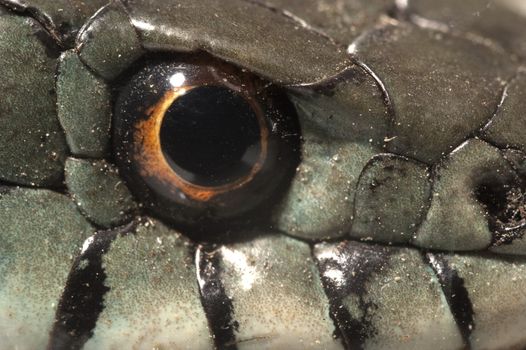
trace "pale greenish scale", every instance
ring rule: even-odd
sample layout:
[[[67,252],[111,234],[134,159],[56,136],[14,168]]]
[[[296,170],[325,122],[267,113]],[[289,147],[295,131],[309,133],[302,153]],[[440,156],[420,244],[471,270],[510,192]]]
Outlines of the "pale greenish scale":
[[[200,305],[198,284],[195,278],[196,274],[193,256],[193,244],[179,233],[154,220],[137,229],[134,235],[118,238],[113,242],[111,250],[104,258],[103,265],[107,274],[107,284],[113,286],[104,299],[105,309],[101,314],[92,339],[86,343],[85,349],[120,348],[157,348],[198,349],[211,347],[212,343],[205,315]]]
[[[82,213],[90,220],[94,223],[104,228],[111,228],[126,223],[135,213],[138,207],[125,183],[121,179],[115,166],[103,160],[96,161],[68,158],[65,167],[65,183],[73,199]]]
[[[79,253],[84,240],[94,233],[94,229],[79,212],[68,197],[48,190],[12,189],[4,189],[0,190],[0,219],[1,233],[0,256],[0,336],[3,349],[16,348],[33,349],[40,348],[46,343],[54,321],[54,317],[60,296],[67,279],[74,258]]]

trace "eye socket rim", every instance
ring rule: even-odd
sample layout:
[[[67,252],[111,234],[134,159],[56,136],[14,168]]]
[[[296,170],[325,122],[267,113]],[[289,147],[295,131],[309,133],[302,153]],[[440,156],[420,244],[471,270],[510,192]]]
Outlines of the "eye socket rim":
[[[155,178],[162,183],[173,192],[179,190],[191,199],[203,202],[207,202],[217,196],[234,191],[243,187],[252,181],[262,168],[268,156],[269,127],[263,110],[254,96],[245,91],[239,91],[252,108],[256,115],[260,132],[260,139],[261,149],[257,161],[252,167],[249,174],[223,185],[209,186],[194,184],[180,176],[170,164],[162,148],[161,131],[163,121],[170,106],[186,93],[204,86],[212,86],[225,87],[232,90],[230,84],[204,84],[199,86],[195,85],[189,85],[168,89],[155,105],[151,106],[146,112],[148,117],[144,120],[138,119],[134,125],[136,131],[134,135],[135,159],[145,173],[141,173],[147,178]]]
[[[114,100],[114,115],[112,121],[112,144],[114,159],[119,168],[123,180],[127,183],[143,209],[156,217],[193,232],[203,230],[208,231],[210,227],[242,227],[257,222],[268,224],[275,204],[280,203],[286,194],[302,158],[302,147],[301,126],[296,108],[290,99],[286,87],[265,80],[255,73],[205,53],[179,54],[159,53],[145,57],[120,76],[113,86]],[[188,70],[188,76],[200,84],[206,83],[206,74],[213,74],[214,80],[238,93],[252,92],[247,95],[261,107],[269,131],[268,142],[268,156],[261,170],[255,175],[254,179],[236,190],[219,194],[207,202],[192,200],[180,192],[172,194],[166,192],[165,185],[154,178],[149,178],[141,175],[141,169],[132,157],[135,151],[132,134],[136,131],[131,126],[138,120],[146,118],[146,106],[155,105],[161,93],[167,90],[169,77],[180,69]],[[204,73],[198,71],[204,68],[208,70]]]

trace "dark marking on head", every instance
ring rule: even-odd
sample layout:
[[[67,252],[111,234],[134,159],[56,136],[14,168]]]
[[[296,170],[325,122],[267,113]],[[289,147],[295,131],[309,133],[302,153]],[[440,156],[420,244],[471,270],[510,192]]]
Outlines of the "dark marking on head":
[[[516,240],[522,238],[526,232],[526,154],[520,150],[507,148],[501,151],[503,158],[510,164],[518,179],[514,185],[509,186],[505,194],[504,203],[500,205],[501,208],[500,213],[497,217],[498,221],[494,225],[495,230],[493,236],[492,246],[498,246],[511,244]]]
[[[0,0],[0,6],[5,6],[5,8],[25,17],[29,18],[37,22],[41,27],[53,41],[56,46],[61,49],[73,48],[78,30],[75,29],[73,23],[65,19],[59,19],[58,22],[46,11],[32,1],[22,1]],[[78,9],[78,11],[81,11],[78,5],[71,5]],[[0,7],[0,14],[3,13],[2,7]],[[80,6],[85,6],[84,1]]]
[[[108,252],[113,241],[120,235],[124,235],[133,231],[136,224],[132,223],[117,229],[98,232],[87,240],[80,255],[75,259],[58,306],[48,345],[48,350],[72,350],[81,349],[93,334],[98,318],[104,307],[103,303],[104,295],[111,289],[105,285],[106,274],[102,265],[103,256]]]
[[[371,276],[381,271],[388,266],[391,253],[387,247],[351,242],[341,242],[332,252],[334,256],[315,254],[323,286],[329,299],[331,316],[335,322],[348,348],[353,349],[364,349],[365,341],[375,335],[376,331],[371,321],[371,313],[378,307],[372,302],[366,300],[367,292],[366,288]],[[358,300],[360,310],[362,314],[360,318],[354,318],[343,304],[343,300],[351,295],[355,296]],[[325,272],[337,270],[342,277],[336,281],[330,278]]]
[[[33,34],[43,45],[45,49],[47,56],[52,59],[56,59],[60,56],[61,50],[60,46],[54,38],[50,35],[48,31],[37,22],[29,18],[27,21],[33,30]]]
[[[238,322],[233,319],[234,313],[232,301],[227,295],[221,280],[221,267],[219,263],[220,252],[200,245],[196,253],[197,271],[201,297],[201,301],[208,319],[209,326],[213,335],[215,345],[217,349],[224,349],[233,350],[237,349],[236,340],[234,332],[239,328]]]
[[[512,244],[516,240],[521,240],[524,236],[526,232],[526,228],[522,227],[517,229],[498,233],[496,235],[494,232],[491,247],[498,247],[504,245],[508,245]]]
[[[12,190],[13,192],[14,187],[10,186],[2,185],[0,182],[0,198],[4,195],[8,195]]]
[[[485,208],[487,212],[488,226],[493,235],[492,246],[498,246],[504,244],[510,244],[516,239],[522,237],[526,224],[526,191],[518,179],[514,178],[507,182],[490,181],[483,183],[476,188],[475,195],[478,200]]]
[[[464,285],[464,280],[459,276],[457,271],[450,267],[445,256],[438,254],[428,253],[424,255],[424,259],[432,268],[435,272],[459,329],[467,349],[471,349],[470,336],[475,326],[473,319],[474,313],[473,308],[468,291]]]
[[[508,148],[506,149],[501,149],[501,154],[502,152],[503,157],[511,166],[520,179],[520,182],[523,187],[526,187],[526,155],[523,151],[516,149]]]

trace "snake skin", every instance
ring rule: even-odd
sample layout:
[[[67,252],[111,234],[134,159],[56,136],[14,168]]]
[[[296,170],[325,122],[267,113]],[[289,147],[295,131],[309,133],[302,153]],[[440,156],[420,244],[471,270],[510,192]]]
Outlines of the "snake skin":
[[[0,0],[0,172],[0,349],[526,349],[526,307],[526,127],[526,2],[520,0],[143,0]],[[302,132],[301,163],[280,202],[274,204],[269,226],[249,228],[222,242],[195,242],[190,236],[144,211],[114,164],[111,148],[112,106],[116,79],[145,54],[174,55],[203,51],[252,72],[284,89],[296,108]]]

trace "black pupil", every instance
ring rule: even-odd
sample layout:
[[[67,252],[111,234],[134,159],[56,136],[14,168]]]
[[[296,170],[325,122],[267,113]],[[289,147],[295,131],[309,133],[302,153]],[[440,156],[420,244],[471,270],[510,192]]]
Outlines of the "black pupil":
[[[161,147],[166,158],[176,173],[184,179],[194,184],[204,186],[215,186],[227,184],[248,175],[260,156],[261,148],[261,142],[260,129],[256,113],[246,99],[234,91],[225,87],[215,86],[204,86],[190,90],[184,95],[175,100],[166,113],[161,128]]]

